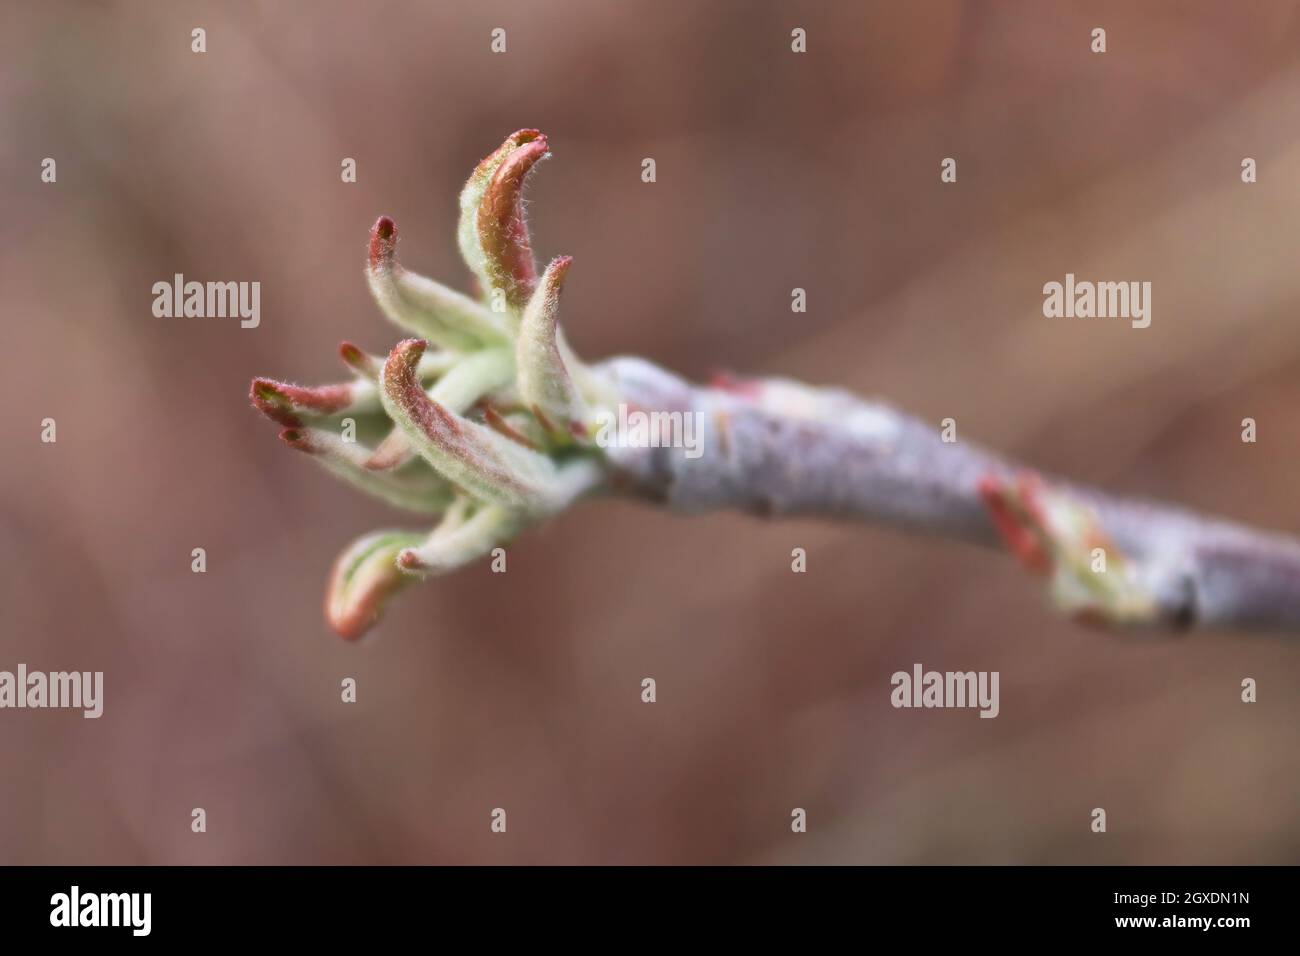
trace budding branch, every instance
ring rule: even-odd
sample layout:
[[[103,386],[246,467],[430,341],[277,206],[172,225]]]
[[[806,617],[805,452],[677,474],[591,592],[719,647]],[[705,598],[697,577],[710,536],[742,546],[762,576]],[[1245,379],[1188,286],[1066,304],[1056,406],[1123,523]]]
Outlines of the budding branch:
[[[884,523],[990,546],[1004,545],[1045,582],[1057,607],[1078,619],[1123,627],[1259,629],[1300,634],[1300,540],[1052,479],[964,441],[948,442],[930,425],[846,392],[774,378],[692,384],[640,357],[585,363],[568,346],[558,321],[559,299],[573,260],[561,255],[538,274],[524,216],[523,187],[534,166],[550,155],[548,139],[537,130],[519,130],[478,165],[461,193],[458,247],[484,295],[477,300],[407,270],[398,261],[396,223],[382,216],[371,230],[367,279],[379,310],[412,337],[398,343],[385,359],[344,342],[339,353],[355,378],[350,382],[306,387],[264,378],[252,381],[251,404],[282,427],[281,439],[359,489],[403,510],[438,519],[431,530],[380,530],[353,541],[335,562],[326,598],[326,618],[343,637],[355,638],[375,624],[391,597],[420,578],[454,571],[589,496],[628,495],[689,514],[732,508],[771,518],[799,516]],[[607,441],[610,422],[629,422],[628,407],[644,413],[637,420],[689,415],[701,434],[689,445],[621,433]]]

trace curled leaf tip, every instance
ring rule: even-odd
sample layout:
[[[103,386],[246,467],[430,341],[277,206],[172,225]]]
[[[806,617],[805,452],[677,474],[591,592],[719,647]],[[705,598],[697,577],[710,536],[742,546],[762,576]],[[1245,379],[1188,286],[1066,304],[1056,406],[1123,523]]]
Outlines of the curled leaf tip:
[[[276,423],[289,427],[301,425],[301,419],[294,413],[292,403],[272,379],[253,379],[250,390],[250,401],[254,408]]]
[[[392,350],[385,365],[384,372],[387,377],[396,374],[408,377],[414,383],[415,369],[428,344],[425,340],[416,338],[408,338],[397,343]]]
[[[421,535],[403,532],[383,531],[364,536],[342,553],[333,565],[325,603],[326,618],[332,628],[344,639],[356,641],[378,621],[391,598],[414,579],[397,568],[396,554],[420,542]]]
[[[463,505],[448,510],[440,524],[421,543],[407,547],[398,554],[396,564],[403,572],[419,577],[448,573],[488,554],[494,546],[511,538],[519,529],[519,521],[509,510],[492,505],[472,506]]]
[[[536,163],[549,154],[549,141],[544,134],[537,132],[535,136],[521,142],[507,153],[493,173],[488,189],[480,204],[480,212],[493,212],[504,215],[515,208],[520,198],[523,181]]]
[[[382,361],[376,357],[364,351],[354,344],[346,341],[340,344],[339,354],[342,360],[352,370],[365,378],[374,380],[378,378],[382,365]]]
[[[508,155],[516,149],[543,136],[540,130],[532,128],[524,128],[516,131],[505,138],[501,145],[481,161],[471,175],[469,183],[473,185],[476,181],[481,185],[485,185],[496,171]]]
[[[502,318],[480,303],[427,277],[410,271],[399,264],[395,252],[397,238],[396,227],[388,217],[380,217],[372,231],[367,279],[376,302],[390,320],[406,331],[429,339],[442,348],[460,351],[472,351],[490,343],[508,341],[509,335]]]
[[[373,389],[355,382],[308,387],[267,379],[254,379],[251,394],[254,406],[265,411],[264,405],[272,406],[289,414],[295,420],[286,421],[278,417],[274,419],[292,427],[297,423],[296,413],[304,413],[317,416],[335,414],[351,408],[362,396],[359,391],[372,396]]]
[[[479,239],[487,261],[489,280],[504,289],[507,300],[512,306],[521,307],[532,292],[537,280],[536,268],[523,206],[523,188],[528,174],[540,159],[548,155],[549,145],[545,135],[539,134],[509,153],[494,174],[481,200],[478,215]]]
[[[259,378],[253,379],[250,390],[250,398],[255,405],[259,403],[272,403],[286,407],[290,407],[289,399],[282,391],[276,381],[268,379]]]
[[[372,227],[369,248],[369,263],[372,270],[391,267],[394,261],[396,244],[398,239],[396,225],[393,219],[387,216],[380,216]]]
[[[480,284],[484,295],[503,293],[510,310],[516,314],[524,307],[536,281],[536,270],[524,214],[522,195],[525,178],[537,162],[549,154],[548,138],[538,130],[526,129],[513,134],[475,168],[461,193],[458,242],[463,257]]]

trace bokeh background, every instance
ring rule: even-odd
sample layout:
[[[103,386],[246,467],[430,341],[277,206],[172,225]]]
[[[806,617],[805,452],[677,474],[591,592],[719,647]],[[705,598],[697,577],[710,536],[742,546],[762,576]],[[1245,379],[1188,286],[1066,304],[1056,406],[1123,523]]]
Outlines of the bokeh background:
[[[871,393],[1054,472],[1300,533],[1300,269],[1300,6],[1291,2],[626,2],[5,2],[0,15],[0,280],[5,357],[0,408],[0,668],[104,670],[106,713],[0,711],[0,863],[1279,863],[1300,861],[1300,642],[1235,633],[1135,640],[1064,623],[1013,563],[996,553],[876,528],[716,516],[682,519],[616,501],[587,505],[517,541],[505,576],[482,564],[408,592],[369,643],[345,645],[322,622],[323,585],[334,554],[361,532],[407,520],[334,481],[285,447],[245,400],[251,376],[337,381],[340,339],[383,352],[400,336],[369,302],[362,274],[368,227],[381,212],[398,220],[407,266],[465,286],[453,239],[458,188],[475,162],[516,127],[542,127],[554,149],[530,188],[535,249],[576,256],[563,306],[570,340],[585,356],[639,352],[688,374],[778,372]],[[889,675],[918,661],[932,668],[1001,671],[1001,715],[891,709]],[[1154,324],[1043,319],[1041,285],[1065,275],[1153,281]],[[194,279],[262,282],[262,323],[153,317],[151,285],[178,272]],[[791,807],[808,809],[809,833],[790,833]],[[944,156],[958,158],[958,184],[938,182]],[[508,834],[489,833],[491,808],[508,810]],[[1091,834],[1089,811],[1106,807],[1110,832]],[[1243,416],[1258,419],[1258,444],[1238,440]],[[640,703],[641,677],[657,678],[659,702]],[[1108,29],[1108,53],[1089,52],[1092,27]],[[808,574],[789,572],[794,546],[808,549]],[[357,678],[359,702],[341,704],[340,680]],[[190,573],[190,550],[207,548],[208,573]],[[340,183],[341,158],[357,159],[359,182]],[[1238,700],[1246,676],[1259,680],[1258,704]],[[190,833],[191,808],[206,808],[208,833]],[[807,29],[808,54],[789,51],[793,27]],[[1258,160],[1259,183],[1240,182],[1244,156]],[[808,313],[789,311],[794,286],[808,290]],[[190,53],[193,27],[206,28],[208,53]],[[45,156],[57,158],[57,185],[38,178]],[[508,53],[488,51],[496,26],[507,28]],[[44,417],[57,419],[57,444],[39,442]],[[657,159],[658,182],[639,181],[645,156]]]

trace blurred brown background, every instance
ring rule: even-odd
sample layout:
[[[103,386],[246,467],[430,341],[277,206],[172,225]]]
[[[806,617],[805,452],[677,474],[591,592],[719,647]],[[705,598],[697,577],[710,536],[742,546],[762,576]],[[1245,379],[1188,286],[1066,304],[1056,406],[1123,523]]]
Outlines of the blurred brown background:
[[[636,351],[698,378],[719,367],[846,384],[1057,472],[1300,533],[1295,471],[1300,451],[1300,269],[1300,8],[1295,3],[651,2],[5,3],[0,24],[0,279],[5,357],[0,414],[0,668],[105,670],[105,713],[0,711],[0,863],[713,862],[1297,862],[1300,858],[1300,642],[1238,635],[1126,640],[1063,623],[1014,564],[997,554],[872,528],[714,516],[682,520],[629,504],[593,503],[516,542],[504,577],[481,565],[407,593],[369,644],[348,646],[325,629],[320,602],[333,555],[362,531],[409,520],[352,492],[285,448],[245,400],[252,375],[336,381],[341,338],[383,352],[401,335],[371,305],[361,272],[369,224],[382,212],[398,220],[409,267],[466,286],[453,241],[456,192],[475,162],[519,126],[545,129],[555,152],[531,186],[535,249],[577,257],[563,304],[570,340],[587,356]],[[1002,715],[891,709],[889,675],[918,661],[931,668],[1000,670]],[[1153,281],[1154,324],[1043,319],[1041,285],[1065,275]],[[154,319],[151,286],[179,271],[191,279],[262,282],[262,327],[243,331],[233,319]],[[942,157],[958,158],[958,184],[939,184]],[[1239,442],[1241,418],[1259,420],[1259,444]],[[1257,705],[1239,703],[1244,676],[1261,682]],[[809,550],[809,573],[789,573],[793,546]],[[1109,53],[1088,52],[1092,27],[1107,28]],[[508,809],[508,834],[489,833],[491,808]],[[659,703],[640,703],[641,677],[657,678]],[[809,810],[808,834],[789,832],[793,806]],[[190,808],[207,809],[208,834],[190,833]],[[792,287],[808,289],[808,314],[790,313]],[[358,160],[359,183],[340,183],[342,157]],[[1259,183],[1241,184],[1242,157],[1258,160]],[[1109,833],[1089,833],[1095,806],[1109,811]],[[190,550],[207,548],[208,573],[190,573]],[[360,683],[355,706],[338,699],[344,676]],[[38,441],[45,416],[58,420],[58,444]],[[807,29],[808,54],[789,52],[793,27]],[[495,26],[507,28],[508,53],[488,52]],[[192,27],[207,29],[207,54],[190,53]],[[57,158],[58,184],[38,179],[45,156]],[[645,156],[658,160],[658,183],[639,181]]]

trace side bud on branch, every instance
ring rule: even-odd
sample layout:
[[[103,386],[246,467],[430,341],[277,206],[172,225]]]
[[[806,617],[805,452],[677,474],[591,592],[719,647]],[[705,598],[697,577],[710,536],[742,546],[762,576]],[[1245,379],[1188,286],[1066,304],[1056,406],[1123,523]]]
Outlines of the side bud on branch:
[[[1061,610],[1085,622],[1124,625],[1150,625],[1158,621],[1159,605],[1136,573],[1136,568],[1102,529],[1094,510],[1065,491],[1049,489],[1040,477],[1030,472],[1021,472],[1014,482],[988,476],[979,487],[994,523],[1009,548],[1029,570],[1050,580],[1052,597]]]

